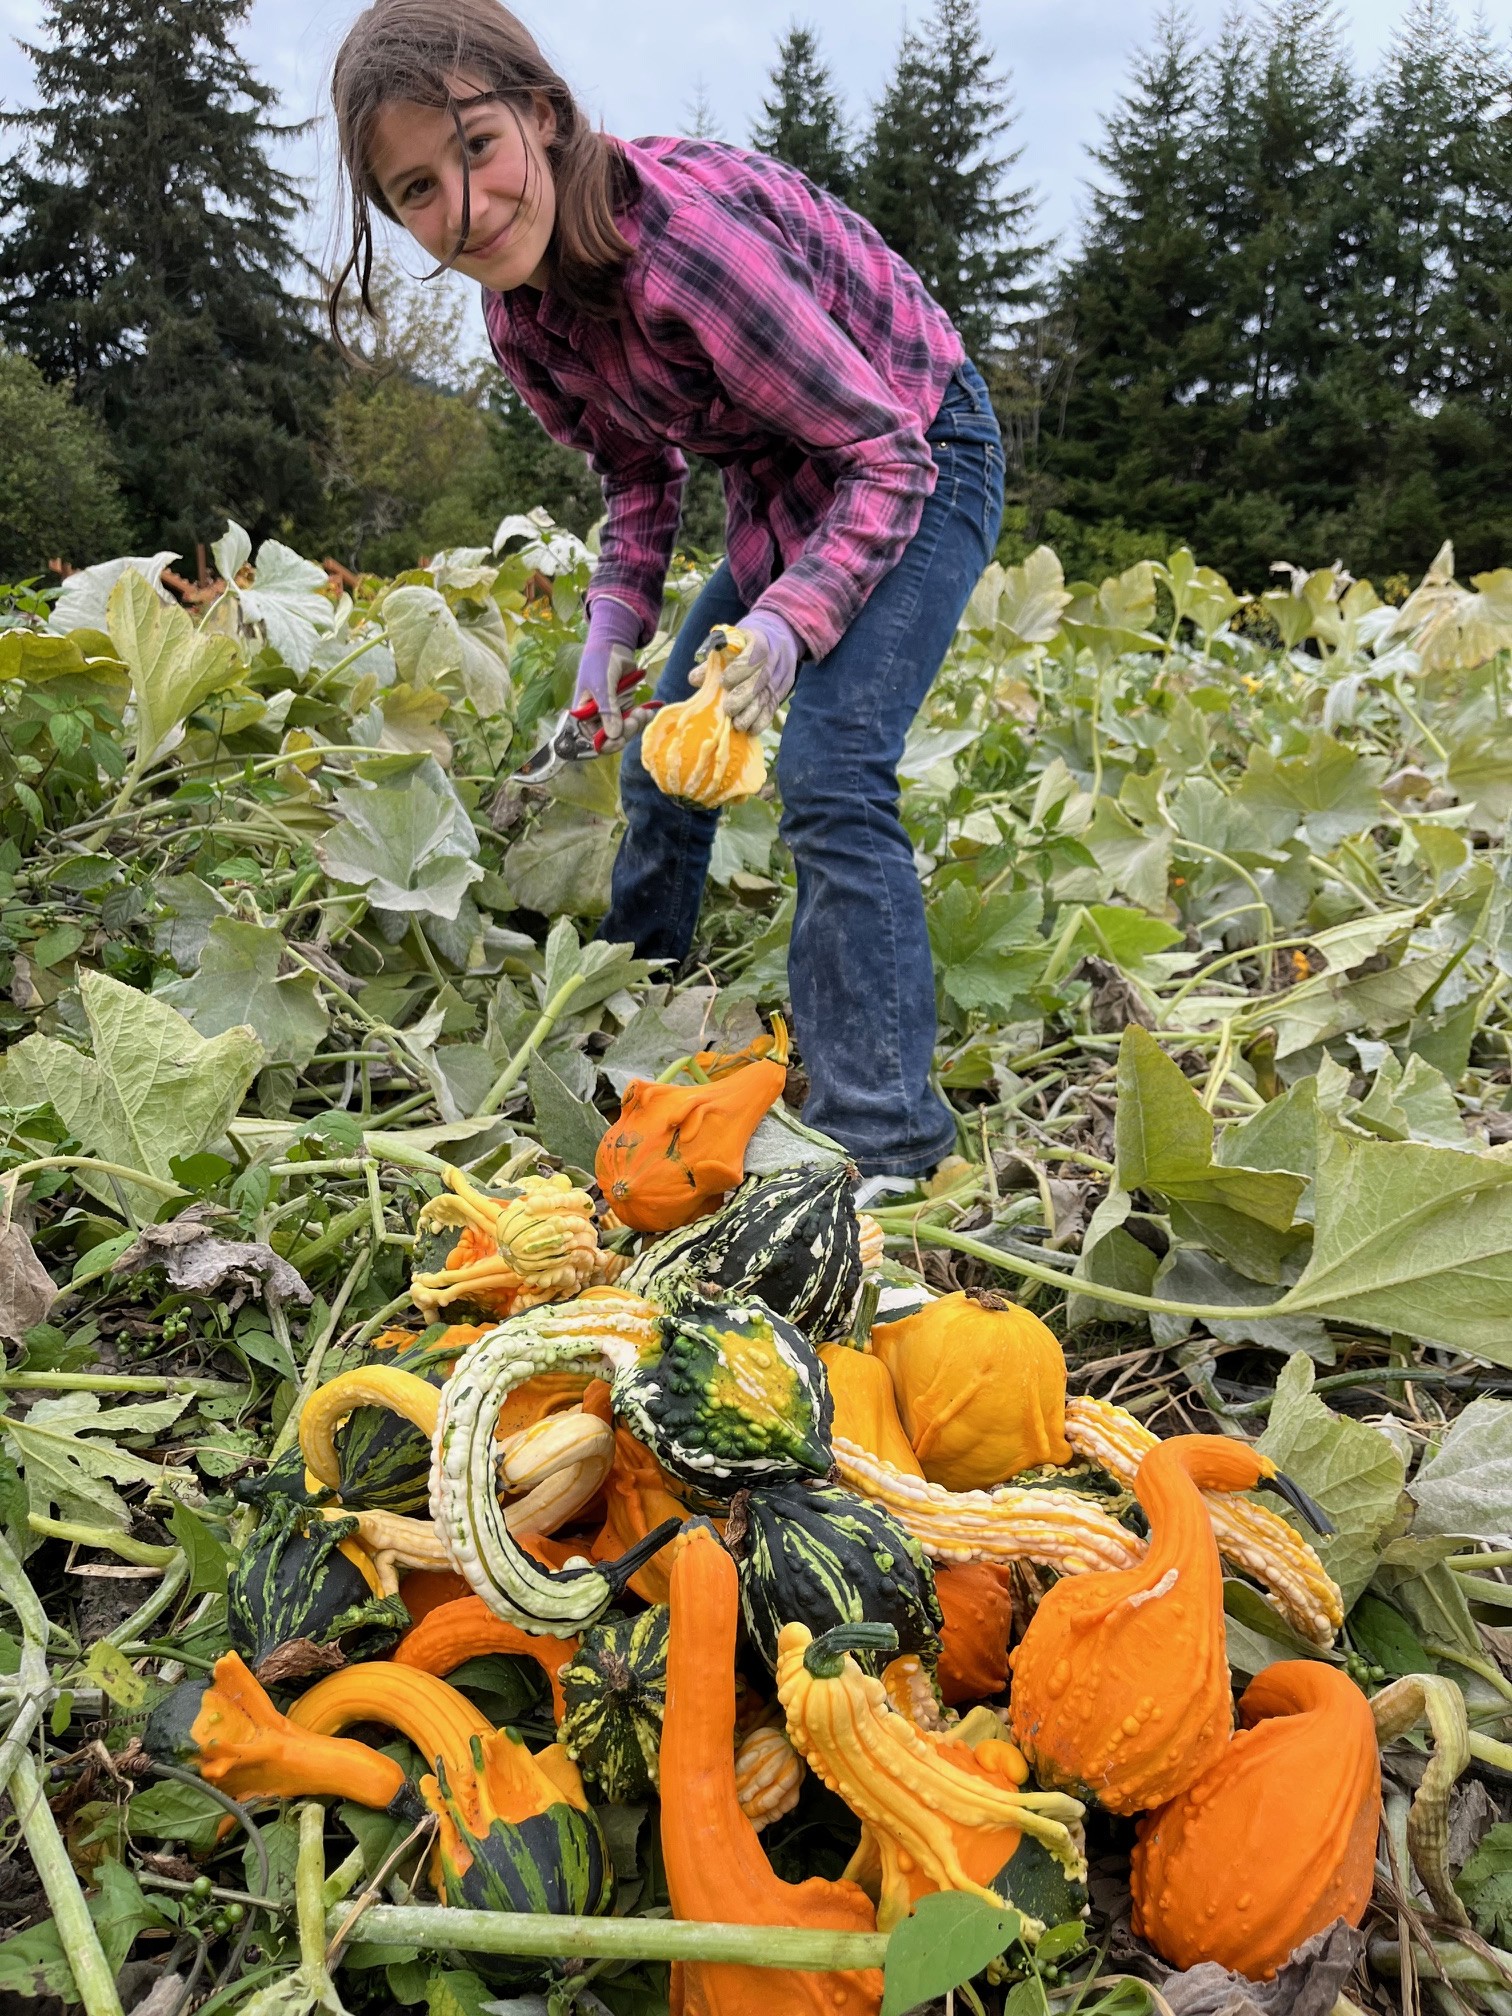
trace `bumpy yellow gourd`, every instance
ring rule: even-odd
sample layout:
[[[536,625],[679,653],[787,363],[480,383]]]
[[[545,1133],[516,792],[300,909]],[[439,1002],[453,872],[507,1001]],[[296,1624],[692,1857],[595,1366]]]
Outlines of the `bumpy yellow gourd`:
[[[957,1293],[938,1298],[902,1321],[874,1327],[870,1347],[891,1376],[903,1425],[925,1477],[953,1491],[989,1489],[1029,1467],[1070,1462],[1071,1451],[1064,1434],[1066,1368],[1059,1341],[1032,1313],[1011,1303]]]
[[[939,1890],[964,1890],[996,1904],[1006,1901],[989,1887],[1027,1834],[1039,1841],[1074,1880],[1086,1876],[1079,1835],[1084,1809],[1077,1800],[1055,1792],[1022,1792],[1022,1760],[1011,1744],[999,1741],[970,1746],[921,1729],[889,1705],[883,1683],[866,1675],[843,1648],[878,1626],[838,1626],[816,1641],[804,1624],[786,1625],[779,1640],[778,1691],[794,1747],[863,1822],[863,1843],[852,1869],[880,1866],[877,1929],[887,1931],[910,1912],[920,1895]]]
[[[1344,1619],[1341,1592],[1306,1539],[1282,1517],[1251,1500],[1218,1492],[1202,1493],[1220,1554],[1263,1586],[1292,1627],[1322,1647],[1331,1646]],[[1075,1454],[1094,1463],[1126,1485],[1132,1486],[1140,1464],[1159,1439],[1132,1415],[1105,1401],[1077,1395],[1065,1403],[1066,1435]]]
[[[1092,1499],[1070,1490],[1001,1486],[992,1491],[953,1492],[885,1462],[868,1449],[836,1433],[831,1437],[835,1462],[845,1487],[889,1511],[934,1562],[990,1561],[1006,1566],[1023,1559],[1047,1566],[1064,1575],[1132,1566],[1145,1552],[1143,1542]]]
[[[453,1306],[481,1308],[502,1319],[543,1303],[570,1298],[591,1284],[612,1278],[614,1257],[599,1252],[592,1199],[564,1174],[522,1177],[507,1197],[493,1197],[473,1184],[463,1172],[449,1167],[443,1176],[449,1193],[429,1200],[417,1218],[417,1233],[424,1247],[456,1235],[444,1252],[444,1265],[414,1273],[410,1297],[427,1320],[437,1321]]]
[[[724,667],[748,645],[747,634],[731,627],[714,633],[716,642],[706,658],[703,682],[688,700],[667,705],[654,714],[641,739],[641,760],[662,792],[712,809],[755,795],[766,779],[766,762],[759,739],[734,728],[721,705]]]

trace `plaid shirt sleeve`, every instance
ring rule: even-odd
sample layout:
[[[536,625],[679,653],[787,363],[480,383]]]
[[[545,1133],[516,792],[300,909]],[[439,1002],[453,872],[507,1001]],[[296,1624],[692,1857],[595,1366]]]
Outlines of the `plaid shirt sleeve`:
[[[759,598],[759,605],[785,619],[817,659],[836,646],[880,579],[892,568],[916,530],[937,476],[934,461],[916,417],[905,411],[865,357],[816,302],[806,267],[792,252],[736,217],[685,203],[674,210],[654,243],[642,248],[647,337],[682,348],[692,337],[733,402],[802,448],[834,493],[830,509],[797,558]]]

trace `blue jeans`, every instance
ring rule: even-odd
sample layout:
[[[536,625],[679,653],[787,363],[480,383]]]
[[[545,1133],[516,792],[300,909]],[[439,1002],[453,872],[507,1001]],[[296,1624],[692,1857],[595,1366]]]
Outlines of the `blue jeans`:
[[[790,1000],[810,1088],[802,1117],[846,1146],[864,1173],[922,1174],[955,1147],[954,1118],[930,1080],[937,1029],[935,988],[923,899],[910,842],[900,819],[897,769],[907,733],[946,654],[970,593],[996,546],[1005,495],[1001,435],[981,375],[969,362],[956,370],[928,436],[939,476],[914,537],[827,658],[802,665],[790,701],[776,765],[783,810],[779,828],[796,864],[797,900],[789,956]],[[693,940],[718,814],[661,794],[631,746],[621,763],[621,795],[628,826],[615,863],[611,907],[600,935],[633,942],[640,957],[686,958]],[[740,622],[746,606],[721,562],[682,624],[657,690],[662,701],[685,700],[696,651],[712,627]]]

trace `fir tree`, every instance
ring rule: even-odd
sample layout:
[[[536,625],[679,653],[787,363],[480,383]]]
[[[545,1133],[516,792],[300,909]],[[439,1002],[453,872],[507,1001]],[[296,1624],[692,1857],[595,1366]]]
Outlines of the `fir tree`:
[[[257,534],[288,527],[318,500],[317,436],[328,374],[309,322],[284,282],[297,263],[287,230],[298,208],[298,189],[266,158],[267,139],[289,130],[266,123],[276,95],[252,75],[230,41],[245,0],[49,0],[46,46],[32,48],[39,104],[3,117],[21,144],[0,175],[0,335],[106,422],[138,542],[192,551],[193,541],[216,535],[229,512]]]
[[[843,111],[829,67],[821,55],[816,30],[794,23],[779,43],[777,61],[770,74],[771,93],[763,102],[763,116],[752,129],[752,145],[797,169],[818,185],[845,199],[852,184],[851,148]]]
[[[723,129],[709,94],[705,80],[701,74],[696,81],[694,98],[687,104],[684,131],[688,137],[698,139],[723,140]]]
[[[1000,343],[1011,315],[1035,297],[1031,274],[1046,248],[1027,239],[1036,203],[1028,188],[1004,188],[1021,150],[998,151],[1014,120],[1010,92],[983,40],[976,0],[940,0],[921,33],[905,31],[892,77],[876,110],[859,166],[856,202],[893,248],[913,265],[976,355],[987,355]]]

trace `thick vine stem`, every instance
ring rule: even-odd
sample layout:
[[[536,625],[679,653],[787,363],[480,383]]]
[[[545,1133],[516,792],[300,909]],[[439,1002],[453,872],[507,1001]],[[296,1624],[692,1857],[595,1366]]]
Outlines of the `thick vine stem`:
[[[299,1809],[299,1839],[295,1875],[295,1900],[301,1962],[300,1969],[305,1988],[317,2002],[337,2011],[341,2006],[326,1965],[327,1935],[326,1931],[324,1827],[325,1810],[318,1800],[304,1802]]]
[[[1427,1717],[1433,1740],[1433,1752],[1411,1804],[1405,1832],[1412,1863],[1439,1915],[1451,1924],[1468,1925],[1466,1906],[1455,1890],[1447,1853],[1449,1796],[1453,1786],[1470,1761],[1471,1752],[1466,1703],[1456,1683],[1438,1675],[1412,1675],[1397,1680],[1372,1697],[1371,1706],[1379,1741],[1383,1747]]]
[[[29,1853],[48,1900],[61,1943],[87,2016],[122,2016],[122,2008],[112,1972],[47,1800],[37,1767],[28,1749],[20,1750],[6,1784]]]
[[[363,1943],[401,1947],[435,1947],[527,1957],[694,1961],[820,1972],[863,1970],[883,1966],[889,1941],[885,1935],[637,1917],[603,1918],[460,1911],[444,1907],[375,1905],[363,1916]],[[339,1929],[339,1914],[333,1912],[326,1922],[332,1937]]]

